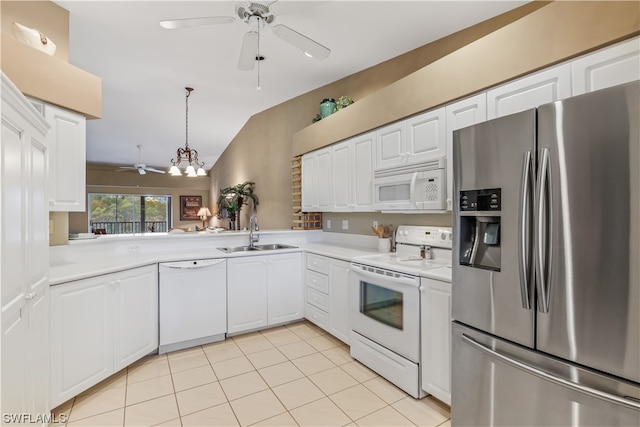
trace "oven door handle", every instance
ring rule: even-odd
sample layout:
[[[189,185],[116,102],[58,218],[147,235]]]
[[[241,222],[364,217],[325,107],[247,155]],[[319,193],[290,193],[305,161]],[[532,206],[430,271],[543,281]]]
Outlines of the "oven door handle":
[[[416,279],[404,276],[400,277],[396,277],[375,273],[370,272],[362,269],[361,267],[352,265],[351,271],[359,276],[371,279],[382,280],[396,284],[401,285],[410,285],[418,287]]]

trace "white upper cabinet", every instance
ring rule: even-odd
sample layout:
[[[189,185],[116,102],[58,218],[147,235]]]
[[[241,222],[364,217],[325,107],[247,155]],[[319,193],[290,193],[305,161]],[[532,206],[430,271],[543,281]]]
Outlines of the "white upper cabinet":
[[[350,144],[354,155],[354,160],[351,164],[351,178],[352,210],[357,211],[373,211],[373,174],[375,133],[371,132],[357,137],[351,140]]]
[[[317,174],[316,187],[318,194],[318,210],[322,212],[330,210],[332,205],[331,195],[332,181],[333,178],[331,174],[332,169],[331,166],[331,150],[327,148],[318,151],[316,154],[316,172]]]
[[[485,121],[487,118],[487,100],[486,94],[484,92],[474,96],[446,106],[446,132],[447,180],[447,201],[446,199],[447,210],[452,210],[453,192],[453,131]]]
[[[373,162],[375,133],[371,132],[331,146],[332,156],[332,166],[333,170],[332,197],[333,202],[331,210],[335,212],[348,211],[373,211]]]
[[[383,169],[419,163],[446,156],[445,127],[445,108],[439,108],[386,126],[376,131],[376,146],[375,169]]]
[[[376,131],[376,144],[375,169],[383,169],[393,167],[401,166],[406,158],[405,153],[406,125],[406,121],[400,121],[381,128]]]
[[[48,135],[48,139],[51,149],[49,173],[51,178],[49,195],[51,211],[81,212],[86,210],[85,196],[86,188],[86,119],[82,116],[62,109],[47,105],[45,109],[45,118],[52,128]]]
[[[352,147],[349,141],[334,144],[331,148],[332,153],[333,181],[332,187],[333,205],[333,212],[350,211],[352,202],[351,176],[351,167],[354,161]]]
[[[571,64],[573,95],[577,95],[633,81],[640,79],[640,38],[636,37],[574,60]]]
[[[548,69],[508,83],[487,91],[487,120],[508,115],[534,108],[547,103],[566,98],[571,97],[571,67],[568,62],[559,66]]]
[[[302,210],[305,212],[313,211],[317,206],[316,176],[315,167],[316,158],[314,153],[308,153],[302,156],[301,166],[302,192],[301,196]]]
[[[329,211],[332,206],[332,199],[331,152],[331,148],[325,148],[302,155],[302,209],[305,212],[318,211]]]
[[[81,212],[86,210],[86,120],[84,116],[40,101],[31,99],[31,103],[40,111],[51,128],[47,135],[47,142],[49,149],[49,162],[48,166],[49,180],[48,184],[49,204],[49,211]]]
[[[407,159],[407,163],[416,164],[446,156],[445,127],[445,107],[432,110],[406,120],[407,139],[405,148]]]

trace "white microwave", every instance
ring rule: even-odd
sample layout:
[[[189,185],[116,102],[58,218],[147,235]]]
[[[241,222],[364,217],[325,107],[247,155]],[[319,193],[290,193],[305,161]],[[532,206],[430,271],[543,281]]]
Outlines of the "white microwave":
[[[381,211],[444,211],[446,207],[446,177],[445,170],[446,158],[441,158],[424,163],[393,168],[376,170],[374,174],[374,209]]]

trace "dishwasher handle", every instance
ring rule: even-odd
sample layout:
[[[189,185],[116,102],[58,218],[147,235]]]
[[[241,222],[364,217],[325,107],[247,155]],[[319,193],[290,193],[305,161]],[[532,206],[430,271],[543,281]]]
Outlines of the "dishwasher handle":
[[[204,259],[185,261],[172,262],[164,263],[160,263],[159,266],[162,269],[180,269],[178,270],[187,269],[199,269],[206,268],[218,265],[225,262],[227,260],[223,258],[221,259]]]

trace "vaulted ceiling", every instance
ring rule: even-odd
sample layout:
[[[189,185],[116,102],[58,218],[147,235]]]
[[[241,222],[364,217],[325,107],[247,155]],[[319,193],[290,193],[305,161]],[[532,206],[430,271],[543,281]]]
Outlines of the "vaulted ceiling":
[[[195,88],[189,99],[189,142],[209,169],[245,123],[252,115],[299,95],[367,68],[526,3],[522,1],[294,1],[280,0],[269,5],[275,16],[272,25],[283,24],[331,49],[329,57],[323,60],[313,59],[275,35],[268,24],[260,32],[260,53],[267,58],[251,71],[238,70],[238,60],[244,35],[252,29],[237,17],[234,9],[239,2],[227,1],[54,1],[70,12],[70,63],[102,78],[103,96],[103,117],[87,123],[87,162],[131,165],[138,162],[138,145],[142,145],[140,162],[167,169],[177,148],[185,144],[185,86]],[[237,19],[225,24],[168,30],[158,25],[161,20],[228,15]],[[257,90],[259,73],[261,90]]]

